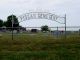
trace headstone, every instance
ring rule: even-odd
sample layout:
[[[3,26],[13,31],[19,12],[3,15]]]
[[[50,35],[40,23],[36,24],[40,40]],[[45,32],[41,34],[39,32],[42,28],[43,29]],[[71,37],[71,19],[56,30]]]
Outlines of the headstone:
[[[14,30],[13,33],[17,33],[17,30]]]

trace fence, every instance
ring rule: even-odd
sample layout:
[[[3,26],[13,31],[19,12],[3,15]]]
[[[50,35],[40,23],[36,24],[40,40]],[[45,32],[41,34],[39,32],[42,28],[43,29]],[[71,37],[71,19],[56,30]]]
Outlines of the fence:
[[[66,35],[65,32],[65,27],[49,27],[49,31],[45,32],[44,30],[42,33],[41,28],[42,27],[17,27],[11,28],[13,27],[6,27],[8,28],[4,27],[1,27],[0,30],[0,36],[5,34],[6,35],[12,35],[10,36],[17,35],[36,35],[41,34],[45,36],[47,35],[50,36],[48,35],[56,36],[57,37],[67,35],[65,36],[72,35],[80,35],[80,26],[69,26],[67,27],[66,28]]]

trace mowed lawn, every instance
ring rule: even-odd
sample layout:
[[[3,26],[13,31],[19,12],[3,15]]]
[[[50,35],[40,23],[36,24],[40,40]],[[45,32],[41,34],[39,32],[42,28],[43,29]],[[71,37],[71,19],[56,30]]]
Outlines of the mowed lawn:
[[[3,34],[3,36],[0,36],[0,60],[80,60],[80,36],[75,35],[73,36],[67,36],[66,41],[65,38],[63,36],[58,38],[54,37],[55,36],[50,36],[46,35],[46,36],[38,34],[39,35],[14,35],[14,40],[11,39],[11,35]]]

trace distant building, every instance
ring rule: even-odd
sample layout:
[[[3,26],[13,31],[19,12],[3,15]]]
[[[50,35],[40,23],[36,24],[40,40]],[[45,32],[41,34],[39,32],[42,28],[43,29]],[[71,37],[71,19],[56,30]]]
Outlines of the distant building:
[[[39,31],[36,29],[31,29],[32,34],[33,33],[37,33]]]

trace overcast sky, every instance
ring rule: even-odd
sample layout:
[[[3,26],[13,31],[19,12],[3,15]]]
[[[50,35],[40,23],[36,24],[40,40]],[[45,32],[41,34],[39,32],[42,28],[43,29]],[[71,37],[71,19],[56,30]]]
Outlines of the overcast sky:
[[[80,26],[80,0],[0,0],[0,19],[6,20],[8,18],[6,17],[12,14],[15,14],[17,16],[21,15],[30,11],[44,11],[49,12],[55,14],[64,15],[66,12],[67,16],[67,26]],[[34,26],[38,27],[43,25],[47,25],[51,27],[58,26],[65,26],[62,24],[56,23],[55,21],[47,20],[44,19],[44,20],[37,19],[39,20],[33,19],[35,20],[30,20],[29,22],[29,20],[25,22],[22,22],[19,24],[25,27],[29,26],[34,27]]]

